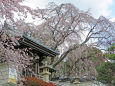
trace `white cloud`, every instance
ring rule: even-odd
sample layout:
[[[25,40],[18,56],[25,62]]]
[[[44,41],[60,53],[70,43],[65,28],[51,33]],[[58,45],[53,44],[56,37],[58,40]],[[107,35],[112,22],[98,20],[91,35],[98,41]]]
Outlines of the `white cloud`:
[[[89,9],[91,9],[91,14],[95,17],[97,18],[102,15],[106,17],[110,16],[111,10],[109,8],[110,5],[112,5],[113,0],[26,0],[25,3],[27,5],[31,6],[33,8],[39,7],[40,8],[45,8],[49,1],[50,2],[54,2],[58,4],[65,3],[72,3],[73,4],[81,10],[85,10],[85,11]]]
[[[38,7],[37,3],[38,5],[37,0],[25,0],[23,4],[31,7],[31,8],[35,8]],[[38,1],[39,1],[40,0],[38,0]]]
[[[115,18],[111,18],[110,21],[115,22]]]
[[[48,2],[52,2],[53,0],[25,0],[23,4],[24,4],[31,7],[31,8],[36,8],[36,7],[39,7],[39,8],[45,8],[48,3]],[[55,1],[55,0],[54,1]]]
[[[109,11],[109,7],[112,3],[112,0],[73,0],[77,2],[73,4],[75,5],[76,3],[76,5],[79,9],[86,10],[90,8],[91,10],[92,15],[96,17],[99,17],[101,15],[106,16],[106,17],[110,15],[111,11],[110,9]]]

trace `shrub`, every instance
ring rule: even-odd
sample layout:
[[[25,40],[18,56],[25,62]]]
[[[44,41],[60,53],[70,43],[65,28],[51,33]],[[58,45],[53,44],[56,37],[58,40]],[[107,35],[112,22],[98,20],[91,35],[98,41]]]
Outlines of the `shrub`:
[[[25,80],[24,82],[24,86],[58,86],[51,83],[48,83],[35,77],[25,77],[26,82]]]

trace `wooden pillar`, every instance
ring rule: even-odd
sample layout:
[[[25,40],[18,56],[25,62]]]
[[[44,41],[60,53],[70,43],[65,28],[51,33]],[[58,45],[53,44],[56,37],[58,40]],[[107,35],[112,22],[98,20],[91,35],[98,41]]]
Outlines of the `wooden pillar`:
[[[35,73],[38,74],[39,74],[39,63],[36,63],[35,66]]]
[[[38,71],[36,70],[38,70],[37,66],[37,62],[35,65],[35,73],[38,74]]]
[[[38,75],[40,72],[39,67],[39,63],[37,63],[37,71]]]

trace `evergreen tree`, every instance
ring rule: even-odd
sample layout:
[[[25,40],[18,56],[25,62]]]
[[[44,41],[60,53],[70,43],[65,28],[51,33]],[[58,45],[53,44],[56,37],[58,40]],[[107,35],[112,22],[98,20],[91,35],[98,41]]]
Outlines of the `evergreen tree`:
[[[104,56],[108,59],[108,62],[106,62],[101,65],[97,67],[98,77],[97,79],[101,82],[104,83],[109,84],[109,86],[115,86],[115,44],[111,44],[113,45],[109,48],[108,48],[107,52]]]

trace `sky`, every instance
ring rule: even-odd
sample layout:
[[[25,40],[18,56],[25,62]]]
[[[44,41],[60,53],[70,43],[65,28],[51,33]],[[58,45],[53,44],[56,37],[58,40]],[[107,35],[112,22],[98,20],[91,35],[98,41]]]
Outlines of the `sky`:
[[[86,11],[89,9],[90,9],[90,12],[93,17],[98,18],[100,17],[98,16],[104,16],[109,19],[111,19],[111,21],[115,21],[115,0],[27,0],[23,3],[33,8],[39,7],[40,8],[46,8],[49,2],[53,2],[59,5],[59,4],[66,3],[71,3],[75,6],[81,10]],[[38,20],[36,23],[37,26],[38,22]]]
[[[49,2],[55,2],[56,4],[67,3],[71,3],[75,6],[81,10],[86,11],[89,9],[90,9],[90,12],[93,17],[98,18],[100,16],[104,16],[114,21],[115,19],[115,0],[27,0],[23,3],[33,8],[39,7],[40,8],[46,8]]]

